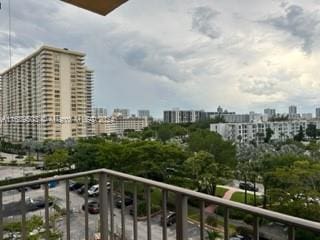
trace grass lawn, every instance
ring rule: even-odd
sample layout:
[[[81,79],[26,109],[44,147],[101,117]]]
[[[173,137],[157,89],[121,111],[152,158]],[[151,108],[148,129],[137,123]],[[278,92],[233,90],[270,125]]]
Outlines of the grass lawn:
[[[228,190],[227,188],[219,187],[218,188],[217,186],[215,195],[218,197],[223,197],[224,195]]]
[[[243,203],[245,202],[245,193],[243,192],[236,192],[232,195],[231,200],[236,202]],[[254,205],[254,195],[250,193],[247,193],[247,198],[249,206],[250,205]],[[257,205],[261,205],[262,203],[262,197],[257,195]]]

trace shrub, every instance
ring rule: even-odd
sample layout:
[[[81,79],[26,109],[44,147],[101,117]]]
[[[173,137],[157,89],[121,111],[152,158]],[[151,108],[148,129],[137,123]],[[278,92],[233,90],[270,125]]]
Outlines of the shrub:
[[[213,227],[217,227],[218,223],[217,219],[213,216],[208,216],[206,220],[206,223],[211,226]]]

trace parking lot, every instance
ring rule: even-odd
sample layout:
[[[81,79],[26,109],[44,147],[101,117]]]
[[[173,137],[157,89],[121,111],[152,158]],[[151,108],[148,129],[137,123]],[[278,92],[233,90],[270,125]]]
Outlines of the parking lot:
[[[85,233],[85,215],[81,208],[84,202],[84,200],[82,196],[74,192],[70,192],[71,223],[71,233],[72,239],[78,240],[79,239],[84,239]],[[54,197],[56,202],[60,207],[65,208],[65,201],[66,197],[65,192],[66,187],[64,182],[62,182],[56,187],[49,189],[49,196]],[[162,227],[160,224],[160,215],[152,216],[152,239],[158,240],[162,239]],[[92,237],[94,233],[98,232],[99,226],[99,214],[89,214],[89,236]],[[125,223],[126,235],[127,239],[133,239],[133,219],[126,208]],[[4,204],[20,201],[21,196],[20,192],[16,190],[14,190],[5,193],[3,199]],[[114,212],[114,228],[116,233],[121,233],[121,210],[115,207]],[[138,221],[138,239],[147,239],[147,225],[146,221]],[[188,233],[189,231],[189,239],[200,239],[200,234],[198,226],[191,223],[189,223]],[[26,198],[37,198],[44,195],[44,191],[42,188],[35,190],[29,189],[26,193]],[[64,233],[65,233],[66,226],[64,217],[56,219],[55,226]],[[175,228],[175,224],[174,224],[168,228],[168,239],[175,239],[176,235]],[[35,215],[39,215],[44,216],[44,209],[40,209],[28,213],[28,216]],[[50,213],[53,213],[54,209],[50,207]]]

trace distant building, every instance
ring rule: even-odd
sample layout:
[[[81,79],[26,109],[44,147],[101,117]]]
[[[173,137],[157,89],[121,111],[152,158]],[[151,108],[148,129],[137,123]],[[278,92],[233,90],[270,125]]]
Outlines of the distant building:
[[[300,118],[300,114],[297,113],[297,106],[292,105],[290,106],[289,107],[289,119],[294,120],[296,120]]]
[[[93,108],[93,115],[97,117],[100,116],[106,117],[107,115],[107,109],[103,108]]]
[[[141,118],[141,117],[145,117],[149,118],[150,116],[150,111],[148,110],[138,110],[137,115],[137,116]]]
[[[292,105],[290,106],[289,107],[289,115],[292,114],[292,115],[297,114],[297,106]]]
[[[320,118],[320,108],[316,108],[316,118]]]
[[[176,109],[172,110],[164,111],[164,122],[169,123],[191,123],[203,120],[207,119],[206,118],[206,113],[202,110],[196,110],[198,111],[190,110],[183,110]]]
[[[116,108],[118,109],[114,109],[113,114],[114,118],[115,117],[123,116],[121,117],[126,118],[130,116],[130,110],[128,109],[122,109]]]
[[[284,141],[288,139],[293,139],[293,137],[299,133],[301,125],[304,133],[309,123],[315,124],[317,129],[320,129],[320,121],[294,120],[295,121],[273,122],[267,122],[245,123],[226,123],[210,124],[210,130],[219,134],[226,140],[230,140],[239,143],[248,143],[252,141],[259,143],[263,143],[266,136],[266,131],[269,127],[274,133],[272,136],[271,140],[280,141]]]
[[[106,129],[107,113],[107,109],[103,108],[93,108],[93,114],[94,120],[93,127],[94,135],[100,135],[106,133]]]
[[[142,118],[134,117],[129,117],[125,118],[120,116],[121,117],[113,117],[108,119],[106,125],[106,132],[108,135],[112,134],[123,135],[124,131],[126,130],[141,131],[145,128],[149,126],[151,119],[150,119],[146,117]]]
[[[301,115],[301,119],[307,120],[311,120],[313,117],[312,113],[302,113]]]
[[[265,109],[264,110],[264,114],[267,115],[268,119],[272,118],[276,116],[276,110],[275,109],[267,108]]]

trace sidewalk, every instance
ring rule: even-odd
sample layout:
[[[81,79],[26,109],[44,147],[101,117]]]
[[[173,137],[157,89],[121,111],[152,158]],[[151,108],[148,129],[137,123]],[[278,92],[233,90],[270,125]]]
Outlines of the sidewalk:
[[[226,192],[225,193],[223,197],[221,198],[228,200],[230,200],[233,194],[234,193],[238,191],[238,189],[234,188],[228,188],[230,189]],[[209,214],[213,214],[215,211],[217,207],[217,205],[212,204],[210,205],[209,206],[205,208],[205,213]]]

